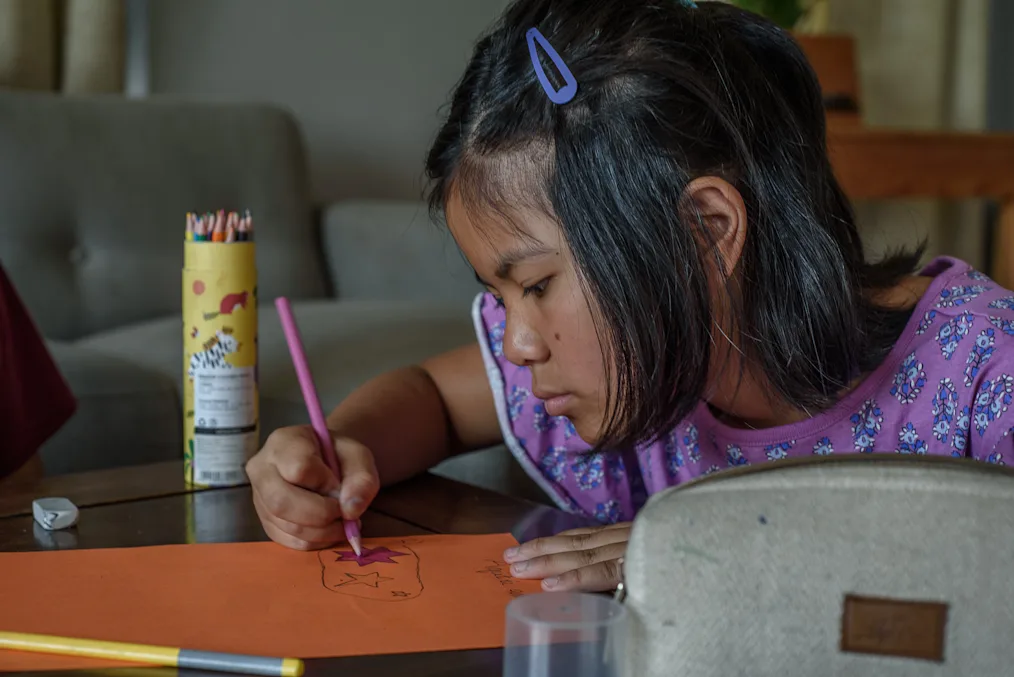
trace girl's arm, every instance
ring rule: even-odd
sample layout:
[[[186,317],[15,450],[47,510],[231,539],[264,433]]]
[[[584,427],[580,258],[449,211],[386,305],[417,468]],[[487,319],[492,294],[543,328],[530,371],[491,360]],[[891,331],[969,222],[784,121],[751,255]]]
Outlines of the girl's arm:
[[[457,453],[491,446],[501,439],[492,392],[488,384],[478,343],[430,359],[418,366],[399,369],[373,379],[354,392],[327,417],[342,475],[340,484],[323,459],[314,433],[308,425],[277,429],[245,467],[252,486],[254,504],[268,537],[288,547],[304,550],[326,547],[345,538],[341,518],[358,519],[374,498],[381,484],[392,484],[420,473]]]
[[[454,455],[491,446],[502,440],[492,393],[487,378],[479,344],[475,343],[437,356],[420,364],[386,373],[368,382],[351,394],[328,416],[328,425],[337,438],[351,438],[372,452],[381,485],[396,483],[428,469]]]

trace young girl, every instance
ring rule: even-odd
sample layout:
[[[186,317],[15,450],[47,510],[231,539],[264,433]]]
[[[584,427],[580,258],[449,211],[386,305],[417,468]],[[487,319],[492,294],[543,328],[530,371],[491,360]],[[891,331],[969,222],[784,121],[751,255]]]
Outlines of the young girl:
[[[340,487],[319,457],[308,427],[277,430],[248,466],[257,509],[270,538],[293,548],[322,548],[341,539],[340,515],[358,519],[381,485],[400,481],[453,455],[503,442],[560,507],[598,517],[605,526],[527,543],[504,554],[515,576],[542,579],[545,590],[606,590],[616,585],[630,523],[649,495],[702,474],[800,456],[880,452],[949,455],[996,463],[1014,462],[1014,295],[960,261],[943,257],[918,270],[919,251],[872,262],[865,258],[849,203],[836,181],[825,150],[825,120],[819,86],[802,52],[789,35],[763,19],[724,3],[668,0],[517,0],[475,50],[427,162],[434,204],[487,291],[473,306],[478,343],[377,378],[351,395],[329,417],[345,479]]]

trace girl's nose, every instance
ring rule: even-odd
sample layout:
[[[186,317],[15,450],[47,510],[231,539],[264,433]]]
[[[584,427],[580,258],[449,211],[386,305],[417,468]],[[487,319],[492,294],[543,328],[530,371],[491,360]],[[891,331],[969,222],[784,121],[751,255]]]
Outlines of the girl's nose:
[[[505,330],[503,347],[505,356],[509,361],[518,366],[527,366],[544,362],[549,356],[548,346],[539,333],[519,314],[508,313]]]

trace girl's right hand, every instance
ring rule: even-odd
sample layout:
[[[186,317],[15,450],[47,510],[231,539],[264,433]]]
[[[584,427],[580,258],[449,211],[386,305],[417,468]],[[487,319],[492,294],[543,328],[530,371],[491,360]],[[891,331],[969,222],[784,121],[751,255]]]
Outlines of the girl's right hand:
[[[274,541],[289,548],[307,550],[326,548],[345,540],[342,519],[358,520],[378,492],[380,484],[372,453],[363,445],[352,439],[336,437],[334,443],[342,475],[341,483],[333,474],[320,454],[317,438],[310,426],[297,426],[278,429],[270,435],[262,449],[247,462],[246,469],[252,487],[254,505],[266,533]]]

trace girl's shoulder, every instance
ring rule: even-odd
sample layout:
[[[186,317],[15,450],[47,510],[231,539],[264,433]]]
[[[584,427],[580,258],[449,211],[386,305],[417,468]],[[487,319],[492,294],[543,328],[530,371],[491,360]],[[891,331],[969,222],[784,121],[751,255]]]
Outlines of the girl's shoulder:
[[[934,261],[926,269],[926,273],[935,273],[933,281],[916,307],[911,321],[899,341],[899,345],[910,344],[913,352],[918,352],[926,361],[953,369],[960,365],[966,381],[975,382],[986,363],[992,363],[989,370],[1014,364],[1014,357],[1009,350],[1000,350],[1014,345],[1014,292],[1001,286],[983,273],[956,259],[942,258]]]
[[[734,429],[715,419],[705,403],[666,437],[641,452],[646,479],[653,491],[723,469],[803,456],[882,452],[963,456],[996,463],[1014,463],[1014,294],[961,260],[940,257],[929,264],[922,273],[933,279],[914,308],[911,318],[888,357],[853,390],[830,409],[799,423],[762,430]],[[1004,443],[1013,447],[1008,451],[997,451]]]
[[[921,412],[936,441],[950,439],[952,454],[993,462],[1014,463],[1014,457],[994,453],[997,444],[1009,438],[1014,425],[1014,305],[1014,291],[1004,288],[985,274],[957,259],[937,259],[928,269],[943,269],[920,303],[906,336],[911,348],[894,357],[897,369],[890,391],[899,402]],[[925,399],[916,391],[923,389],[930,393]]]

